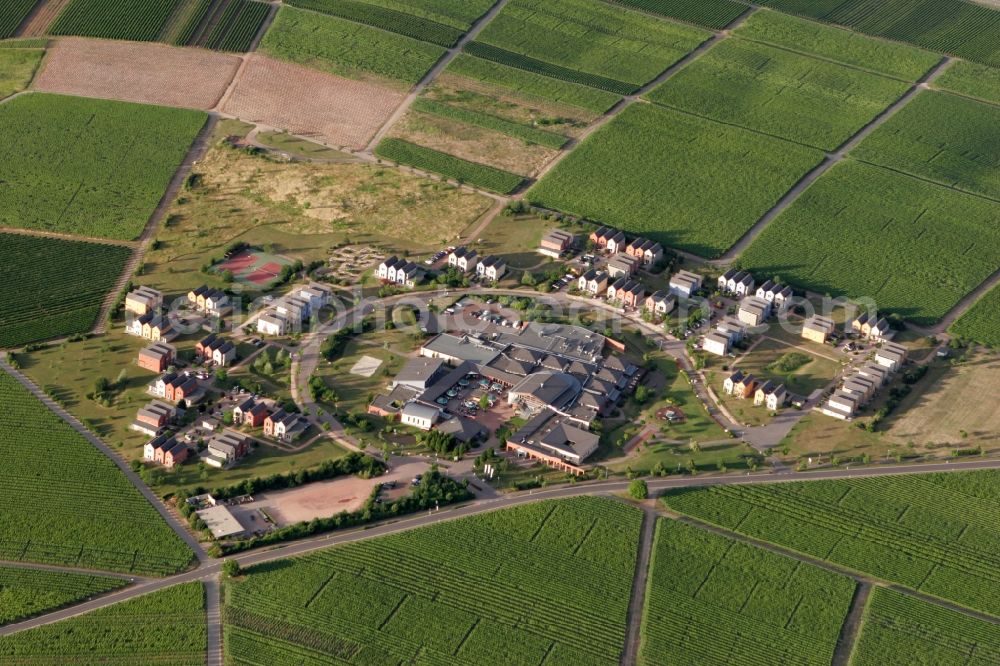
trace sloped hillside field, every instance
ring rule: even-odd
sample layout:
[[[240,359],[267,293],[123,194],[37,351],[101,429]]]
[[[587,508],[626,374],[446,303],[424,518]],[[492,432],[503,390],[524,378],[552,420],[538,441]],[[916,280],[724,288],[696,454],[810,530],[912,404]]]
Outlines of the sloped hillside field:
[[[0,372],[0,401],[4,406],[4,415],[0,422],[0,559],[63,565],[165,576],[186,569],[191,559],[191,551],[113,463],[41,403],[10,375]]]
[[[0,162],[0,226],[34,229],[124,240],[139,236],[207,118],[204,112],[35,93],[0,104],[0,144],[5,145],[8,158]]]
[[[544,502],[442,523],[396,535],[330,549],[309,556],[262,565],[245,571],[245,578],[227,584],[224,646],[233,664],[346,663],[375,666],[392,663],[456,664],[531,664],[592,666],[619,664],[625,639],[627,614],[642,517],[641,512],[611,499],[584,498]]]

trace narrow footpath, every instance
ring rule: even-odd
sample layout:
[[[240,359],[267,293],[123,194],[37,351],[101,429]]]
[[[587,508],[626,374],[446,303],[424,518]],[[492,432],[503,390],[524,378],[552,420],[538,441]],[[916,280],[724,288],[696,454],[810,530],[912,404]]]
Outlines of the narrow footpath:
[[[656,524],[658,517],[656,510],[651,506],[644,506],[644,511],[641,536],[638,547],[638,554],[630,602],[627,617],[627,630],[626,641],[621,660],[621,666],[631,666],[637,663],[641,636],[640,627],[645,604],[645,597]]]

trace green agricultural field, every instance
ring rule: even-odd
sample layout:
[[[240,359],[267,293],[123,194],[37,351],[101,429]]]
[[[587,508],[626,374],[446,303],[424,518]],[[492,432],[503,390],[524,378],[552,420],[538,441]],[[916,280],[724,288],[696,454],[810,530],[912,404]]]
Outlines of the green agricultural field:
[[[205,612],[205,590],[199,581],[171,587],[65,620],[0,638],[0,661],[13,664],[30,664],[38,666],[62,666],[69,663],[111,664],[123,666],[141,663],[161,663],[173,666],[204,666],[207,647],[207,630]]]
[[[297,7],[316,11],[435,44],[446,47],[453,47],[464,34],[464,30],[392,8],[380,6],[363,0],[291,0],[288,4]]]
[[[226,586],[225,645],[228,659],[242,664],[341,663],[377,666],[388,663],[467,664],[540,664],[593,666],[619,664],[626,634],[627,614],[642,516],[640,511],[613,500],[583,497],[568,500],[543,502],[462,519],[322,551],[304,557],[253,567]]]
[[[948,329],[955,335],[993,347],[1000,348],[1000,287],[995,287],[986,294],[969,310]]]
[[[74,0],[61,12],[49,29],[51,35],[71,35],[140,41],[155,41],[172,13],[179,4],[179,0]]]
[[[37,0],[6,0],[0,7],[0,39],[6,39],[14,36],[19,26],[28,15],[36,3],[37,5]]]
[[[263,39],[259,50],[271,56],[346,77],[363,79],[378,78],[399,81],[409,84],[416,84],[446,51],[442,47],[336,17],[284,6],[280,9],[276,18]]]
[[[936,88],[995,103],[1000,103],[1000,69],[964,61],[954,61],[940,76],[935,79],[932,85]]]
[[[996,225],[1000,204],[860,162],[848,161],[834,167],[817,181],[797,201],[768,226],[740,258],[743,267],[768,275],[779,275],[789,282],[818,293],[874,299],[881,311],[894,312],[923,325],[935,322],[1000,266],[1000,228]]]
[[[780,663],[829,666],[856,584],[851,579],[672,520],[660,518],[658,522],[651,560],[641,632],[640,665],[652,666],[698,664],[773,664]]]
[[[0,105],[0,140],[12,157],[0,163],[0,181],[6,183],[0,193],[0,226],[36,229],[118,239],[133,239],[141,233],[207,117],[203,112],[55,95],[32,93]]]
[[[648,95],[652,101],[698,115],[826,150],[837,148],[900,97],[910,87],[906,83],[758,43],[736,39],[730,39],[718,44]]]
[[[846,30],[771,11],[756,11],[734,33],[742,38],[766,43],[909,81],[917,81],[942,59],[939,55],[898,43],[876,39]]]
[[[18,287],[9,289],[0,303],[0,347],[12,347],[34,341],[87,332],[95,325],[101,305],[121,274],[132,251],[126,247],[13,234],[0,234],[0,283]]]
[[[36,562],[157,575],[173,573],[186,569],[192,557],[191,551],[113,463],[7,374],[0,373],[0,401],[5,407],[0,426],[0,516],[0,560]]]
[[[734,0],[609,0],[628,7],[703,26],[716,30],[722,30],[748,10],[748,5]]]
[[[342,4],[367,5],[371,7],[371,16],[380,16],[379,9],[397,14],[411,16],[411,26],[422,26],[427,23],[449,26],[457,31],[461,35],[481,16],[487,12],[494,3],[494,0],[352,0],[348,3],[344,3],[340,0],[289,0],[286,4],[337,15],[338,11],[343,11]],[[413,35],[417,38],[429,41],[425,36]],[[396,24],[397,31],[406,27]],[[384,28],[393,30],[389,25]],[[426,27],[435,28],[434,24]],[[397,15],[398,20],[404,18]]]
[[[126,580],[112,577],[6,567],[0,567],[0,625],[11,623],[48,611],[54,610],[128,585]]]
[[[260,31],[271,10],[270,4],[248,0],[235,0],[228,5],[207,39],[206,45],[215,50],[235,52],[244,52],[249,50],[255,38]]]
[[[911,44],[991,65],[1000,65],[1000,11],[982,4],[957,0],[763,0],[760,4],[780,10],[845,26],[856,31]]]
[[[821,151],[652,105],[633,105],[586,140],[527,193],[532,203],[587,217],[707,257],[717,256],[731,246],[808,171],[823,159]]]
[[[488,190],[504,194],[510,193],[517,189],[524,180],[521,176],[488,166],[472,162],[398,139],[389,138],[382,141],[377,147],[375,152],[379,157],[428,171],[438,173],[455,180]]]
[[[1000,610],[1000,472],[975,471],[844,480],[719,487],[669,492],[663,500],[672,509],[762,540],[775,543],[862,573],[994,615]],[[962,506],[976,510],[955,511]]]
[[[940,183],[964,191],[1000,200],[1000,107],[940,92],[925,91],[915,98],[853,150],[851,155],[858,159]]]
[[[647,14],[631,11],[596,0],[511,0],[469,46],[469,52],[495,61],[569,81],[593,86],[621,94],[632,91],[651,80],[710,36],[706,31],[652,18]]]
[[[1000,662],[1000,628],[997,624],[985,621],[917,599],[893,590],[875,587],[868,603],[862,628],[850,662],[852,666],[881,666],[892,663],[905,664],[932,664],[936,666],[986,666]]]
[[[21,91],[28,87],[33,78],[44,53],[43,49],[2,48],[0,52],[0,99]]]
[[[562,148],[569,140],[565,136],[530,126],[505,120],[499,117],[437,102],[424,98],[415,101],[412,107],[414,111],[438,116],[485,129],[496,131],[511,137],[519,139],[526,144],[536,144],[555,149]]]
[[[604,113],[622,99],[619,95],[587,86],[559,80],[542,75],[464,54],[460,54],[449,65],[445,72],[487,84],[504,93],[520,96],[529,100],[533,98],[555,102],[586,110],[596,114]]]

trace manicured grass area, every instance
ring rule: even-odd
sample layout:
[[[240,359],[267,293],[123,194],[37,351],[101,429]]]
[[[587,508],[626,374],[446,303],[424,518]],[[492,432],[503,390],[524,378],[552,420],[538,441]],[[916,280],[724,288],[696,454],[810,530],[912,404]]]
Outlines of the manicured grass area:
[[[627,613],[641,523],[641,512],[614,500],[584,497],[557,502],[543,502],[438,524],[392,536],[326,550],[305,557],[249,568],[244,577],[226,584],[225,650],[232,661],[329,663],[332,659],[371,666],[415,660],[425,663],[494,664],[567,664],[598,665],[619,663],[626,632]],[[553,575],[554,563],[574,576]]]
[[[820,151],[656,106],[640,104],[628,108],[607,125],[599,129],[527,193],[533,203],[587,217],[707,257],[718,256],[739,239],[800,178],[823,159]]]
[[[448,178],[503,194],[511,193],[519,187],[524,180],[521,176],[488,166],[459,158],[395,138],[386,138],[376,147],[375,154],[380,157],[424,170],[442,174]]]
[[[76,617],[0,638],[0,658],[9,663],[28,663],[43,666],[61,666],[67,663],[131,664],[142,663],[168,663],[174,666],[200,666],[204,664],[207,647],[207,632],[205,612],[205,592],[200,581],[174,586]]]
[[[1000,287],[994,287],[957,321],[950,328],[950,332],[963,338],[996,348],[1000,348]]]
[[[527,144],[537,144],[551,148],[558,149],[566,144],[568,138],[558,134],[533,127],[508,121],[498,117],[436,102],[425,98],[421,98],[415,101],[412,107],[414,111],[439,116],[485,129],[493,130],[518,139]]]
[[[846,30],[771,11],[756,11],[735,32],[739,37],[766,43],[909,81],[916,81],[942,59],[939,55],[894,42],[873,38]]]
[[[847,161],[832,168],[763,231],[741,258],[742,266],[766,275],[780,275],[783,279],[816,292],[874,299],[881,311],[898,313],[916,323],[928,324],[939,319],[965,295],[1000,267],[1000,230],[995,223],[1000,206],[986,200],[860,162]]]
[[[997,174],[1000,163],[1000,107],[940,92],[925,91],[915,98],[853,150],[851,154],[855,158],[940,183],[964,191],[1000,200],[1000,179]]]
[[[37,0],[7,0],[0,8],[0,39],[5,39],[14,36],[18,28],[23,21],[37,2]]]
[[[856,584],[851,579],[672,520],[658,519],[642,622],[639,664],[650,666],[664,664],[763,664],[788,663],[822,666],[830,664]]]
[[[120,578],[7,567],[0,567],[0,625],[11,623],[93,597],[125,586],[128,582]]]
[[[277,58],[308,66],[316,69],[351,78],[369,79],[373,77],[398,81],[408,84],[417,83],[445,52],[442,47],[329,15],[283,6],[261,43],[260,51]]]
[[[501,49],[509,55],[491,59],[523,69],[620,93],[629,92],[651,80],[710,36],[706,31],[652,18],[649,14],[631,11],[596,0],[513,0],[491,21],[470,46],[477,56],[482,49],[473,45],[483,44]],[[601,79],[626,85],[617,90],[601,84]]]
[[[11,347],[38,340],[86,332],[94,326],[104,299],[121,274],[132,250],[120,246],[37,237],[17,234],[0,234],[0,281],[11,287],[0,302],[0,347]]]
[[[906,83],[751,41],[730,39],[718,44],[648,95],[652,101],[709,118],[826,150],[835,149],[901,96],[909,88]]]
[[[159,575],[185,570],[192,553],[110,460],[37,400],[10,375],[0,373],[0,395],[6,414],[0,424],[0,453],[6,462],[0,469],[0,559],[59,564]]]
[[[482,82],[502,91],[525,97],[552,101],[586,110],[598,114],[605,112],[621,99],[620,95],[574,83],[554,79],[550,77],[460,53],[449,65],[445,72]]]
[[[966,61],[954,61],[933,83],[934,87],[967,96],[1000,104],[1000,69]]]
[[[483,255],[495,254],[502,257],[510,267],[524,269],[539,266],[551,260],[537,253],[541,238],[551,229],[564,228],[571,233],[580,234],[584,230],[577,228],[570,228],[553,221],[529,214],[508,216],[499,214],[480,235],[481,242],[475,245],[478,252]]]
[[[800,349],[766,337],[758,343],[748,354],[733,364],[746,373],[751,373],[760,378],[783,383],[789,392],[807,397],[815,390],[823,387],[830,383],[840,369],[842,364],[830,358],[814,354],[806,348]],[[721,383],[725,378],[726,372],[719,372],[718,382],[712,385],[717,391],[721,390]]]
[[[25,89],[30,83],[44,54],[44,49],[0,48],[0,99]]]
[[[997,549],[1000,539],[997,517],[1000,512],[1000,474],[991,470],[830,481],[816,481],[753,486],[730,486],[668,492],[663,501],[673,509],[741,533],[781,545],[884,580],[994,615],[1000,610],[1000,578]],[[956,512],[955,507],[965,506],[976,510]]]
[[[71,35],[140,41],[156,41],[164,25],[178,4],[178,0],[73,0],[70,4],[61,12],[49,29],[49,33],[55,35]]]
[[[720,31],[748,10],[748,5],[732,0],[612,0],[610,1],[636,9],[703,26]]]
[[[0,163],[0,180],[5,183],[0,200],[0,225],[129,240],[139,236],[208,116],[203,112],[55,95],[32,93],[0,105],[0,141],[13,157]]]
[[[968,664],[984,665],[1000,661],[1000,628],[994,623],[988,622],[920,600],[893,590],[875,587],[869,600],[859,638],[852,653],[851,666],[880,666],[891,663],[933,664],[937,666],[964,666]]]
[[[997,46],[1000,41],[1000,11],[984,5],[960,0],[764,0],[760,4],[780,10],[845,26],[856,31],[908,43],[975,61],[1000,66],[1000,56]]]

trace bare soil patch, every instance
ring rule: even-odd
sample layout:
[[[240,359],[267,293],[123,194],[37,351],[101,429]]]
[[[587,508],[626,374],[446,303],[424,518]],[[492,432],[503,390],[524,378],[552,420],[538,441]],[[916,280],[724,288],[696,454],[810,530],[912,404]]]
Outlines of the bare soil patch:
[[[395,481],[398,487],[405,487],[413,477],[426,472],[429,467],[427,463],[417,461],[397,466],[381,477],[367,479],[348,477],[313,483],[293,489],[263,493],[256,496],[254,502],[241,506],[241,511],[261,509],[280,527],[320,517],[328,517],[343,511],[355,511],[363,507],[376,484]]]
[[[316,139],[329,145],[359,150],[365,147],[370,139],[387,120],[404,99],[404,94],[375,84],[352,80],[271,59],[257,54],[250,54],[221,110],[243,120],[263,124],[299,135]]]
[[[41,91],[167,106],[209,110],[216,106],[236,73],[240,63],[239,57],[207,51],[175,47],[152,43],[124,42],[75,38],[61,38],[53,45],[33,88]]]

